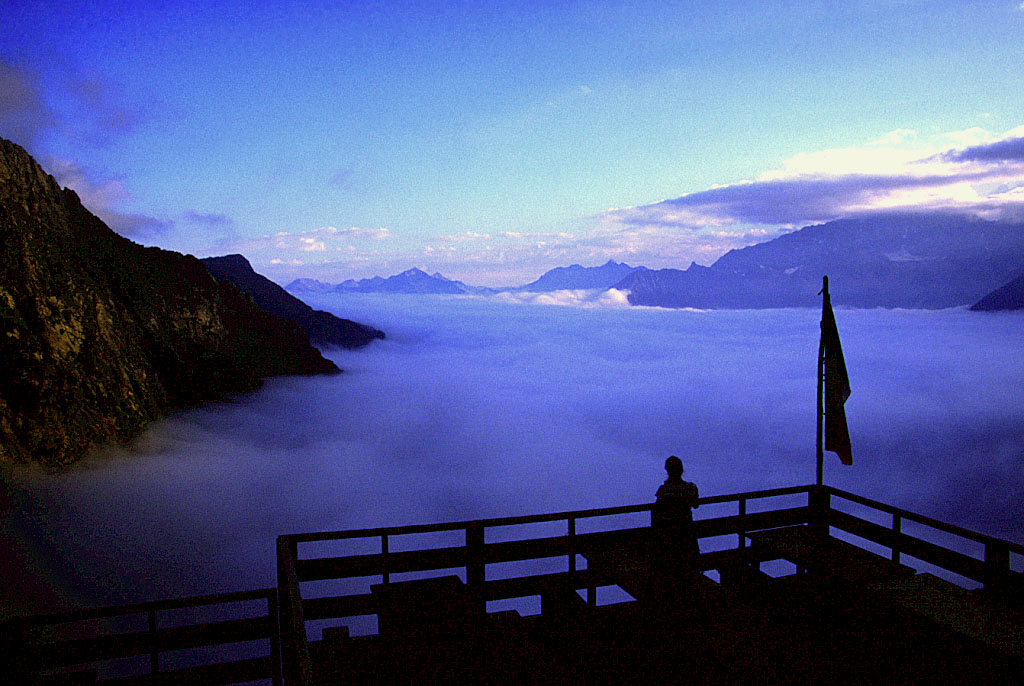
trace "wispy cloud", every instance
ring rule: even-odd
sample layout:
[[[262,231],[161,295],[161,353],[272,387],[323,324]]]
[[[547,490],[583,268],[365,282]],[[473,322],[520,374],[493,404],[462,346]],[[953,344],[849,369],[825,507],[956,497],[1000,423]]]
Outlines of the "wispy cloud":
[[[42,135],[56,124],[56,117],[46,104],[42,96],[40,80],[37,74],[27,67],[0,59],[0,135],[21,145],[30,151],[34,150]]]
[[[45,77],[39,69],[0,58],[0,135],[22,145],[35,155],[42,155],[40,146],[47,136],[63,138],[77,145],[85,144],[96,147],[105,147],[130,134],[149,117],[155,103],[143,103],[131,98],[119,84],[94,70],[70,68],[59,77]]]
[[[673,234],[688,237],[692,249],[703,246],[707,255],[720,255],[759,229],[767,239],[775,232],[842,217],[884,210],[961,211],[991,218],[1019,216],[1024,206],[1019,188],[1024,187],[1024,130],[1018,128],[997,136],[977,128],[935,136],[924,142],[914,131],[899,129],[863,146],[799,154],[785,161],[781,168],[763,173],[755,179],[706,189],[649,205],[611,210],[597,218],[607,235],[635,236]]]
[[[66,158],[47,155],[44,150],[45,139],[56,136],[101,147],[131,132],[143,118],[142,110],[130,106],[118,87],[95,72],[70,73],[61,84],[47,84],[36,70],[0,58],[0,135],[26,147],[61,185],[76,191],[84,206],[120,234],[135,238],[147,238],[163,234],[172,226],[171,222],[142,214],[126,212],[121,208],[131,200],[131,195],[123,182]],[[70,102],[74,115],[57,111],[47,103],[47,93],[56,94],[55,99]]]
[[[426,243],[415,237],[395,236],[388,242],[373,241],[333,243],[321,233],[283,234],[221,246],[220,252],[243,252],[258,268],[261,263],[267,270],[267,275],[282,282],[304,276],[335,283],[350,278],[384,277],[415,266],[475,285],[496,286],[520,285],[536,278],[549,269],[575,263],[595,267],[611,259],[654,268],[685,266],[692,260],[706,263],[718,257],[725,249],[741,247],[777,236],[779,231],[755,227],[745,231],[710,228],[698,231],[684,232],[650,225],[624,226],[616,222],[578,231],[541,233],[521,232],[482,233],[473,231],[430,238]],[[324,250],[319,249],[319,241],[324,241]]]
[[[49,158],[46,163],[46,167],[60,185],[70,188],[77,193],[83,205],[107,224],[110,228],[124,236],[135,238],[150,238],[166,232],[173,224],[167,221],[141,214],[122,211],[119,207],[131,199],[130,195],[122,181],[95,173],[69,160],[58,158]]]
[[[241,253],[256,265],[283,265],[294,267],[303,265],[328,263],[355,256],[366,250],[365,246],[392,238],[393,234],[387,228],[347,227],[324,226],[309,231],[301,232],[279,232],[274,234],[242,239],[234,238],[218,242],[208,253],[213,254]]]
[[[185,212],[183,216],[184,220],[192,224],[211,227],[221,227],[233,225],[234,221],[228,215],[220,213],[204,213],[192,210]]]
[[[351,168],[344,168],[336,171],[328,178],[328,185],[347,191],[354,189],[353,182],[354,170]]]
[[[346,229],[324,228],[302,233],[280,233],[255,239],[225,243],[218,246],[219,252],[242,252],[257,266],[264,265],[269,276],[283,282],[303,275],[331,282],[339,282],[349,278],[365,278],[377,275],[385,276],[416,267],[478,285],[514,285],[531,280],[547,269],[564,265],[567,261],[604,262],[608,259],[599,248],[580,248],[580,237],[566,232],[542,233],[516,232],[489,233],[470,231],[424,239],[416,236],[395,234],[384,228],[375,229],[356,227]]]
[[[947,161],[956,162],[1013,162],[1024,163],[1024,136],[995,141],[994,143],[973,146],[960,150],[956,150],[943,153],[942,158]]]
[[[559,232],[470,230],[430,237],[393,233],[384,228],[324,227],[307,232],[275,234],[219,246],[222,252],[241,252],[281,282],[304,275],[331,282],[391,274],[415,267],[482,286],[518,285],[531,280],[550,268],[576,263],[594,267],[611,259],[652,267],[686,267],[692,261],[709,265],[727,251],[771,239],[796,228],[841,217],[885,210],[931,210],[972,212],[985,217],[1013,217],[1024,208],[1024,163],[1021,159],[1022,129],[996,135],[979,128],[927,135],[908,129],[897,129],[860,145],[800,153],[750,180],[710,188],[648,205],[611,210]]]
[[[76,117],[73,122],[66,117],[62,125],[79,135],[86,135],[91,143],[101,147],[109,144],[129,134],[147,118],[146,109],[137,103],[132,103],[119,85],[93,69],[70,75],[65,86],[66,92],[73,98],[77,107]]]

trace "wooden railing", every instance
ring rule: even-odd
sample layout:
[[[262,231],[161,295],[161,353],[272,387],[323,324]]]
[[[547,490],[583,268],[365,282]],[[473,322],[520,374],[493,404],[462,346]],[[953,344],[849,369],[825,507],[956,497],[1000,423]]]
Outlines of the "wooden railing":
[[[912,557],[980,584],[986,588],[993,588],[1020,583],[1021,575],[1012,571],[1011,555],[1024,556],[1024,545],[989,536],[831,487],[825,487],[827,518],[830,526],[887,548],[893,560],[914,566],[905,556]],[[982,557],[978,558],[945,545],[904,533],[903,522],[912,522],[937,532],[951,535],[968,545],[972,543],[983,550]],[[863,519],[836,508],[834,501],[845,501],[855,503],[886,515],[891,519],[888,526]]]
[[[335,620],[378,613],[373,592],[303,598],[302,583],[361,577],[376,578],[381,585],[391,583],[396,575],[428,575],[443,570],[462,569],[467,588],[483,602],[542,595],[556,583],[586,590],[588,602],[595,602],[595,588],[615,583],[592,570],[578,568],[578,556],[594,550],[615,548],[633,540],[649,527],[647,522],[623,528],[600,526],[600,519],[651,511],[651,504],[437,524],[286,535],[277,540],[286,684],[311,684],[314,669],[310,659],[306,621]],[[803,486],[701,498],[700,506],[735,503],[735,513],[696,520],[695,529],[699,539],[736,536],[735,546],[702,553],[699,563],[703,572],[756,561],[746,547],[746,533],[801,524],[819,525],[824,530],[839,530],[889,549],[892,559],[914,566],[908,556],[989,587],[1019,584],[1022,575],[1011,570],[1011,554],[1024,555],[1024,546],[987,536],[830,487]],[[299,557],[299,547],[314,542],[376,539],[375,552],[325,557]],[[505,578],[488,578],[488,567],[502,563],[563,557],[567,560],[562,571],[549,571]],[[984,546],[981,559],[902,531],[902,522],[912,522]],[[461,531],[461,544],[395,551],[393,542],[401,537]],[[565,533],[488,542],[488,531],[557,522]],[[889,517],[888,527],[836,509],[836,501],[850,501]],[[782,497],[791,502],[777,504]],[[766,506],[753,508],[760,501]]]
[[[143,603],[8,620],[0,626],[7,674],[14,684],[48,676],[54,682],[83,683],[97,679],[109,683],[137,684],[174,682],[225,684],[270,680],[276,685],[282,683],[276,588],[265,589]],[[220,661],[217,650],[231,644],[269,640],[269,654],[252,654],[267,651],[248,650],[245,657]],[[167,660],[161,661],[163,653],[204,648],[209,654],[187,661],[198,663],[168,668]],[[214,607],[232,618],[215,621],[188,622],[188,612]],[[103,670],[114,661],[149,656],[145,669],[121,663],[119,670]],[[254,610],[241,604],[261,603],[263,608],[253,617]],[[144,617],[146,629],[123,629],[126,624],[140,625]],[[176,611],[179,616],[169,621],[161,622],[165,615]]]
[[[45,674],[94,669],[97,662],[148,656],[148,668],[134,675],[115,675],[114,682],[147,683],[173,678],[209,684],[262,680],[305,685],[315,681],[306,622],[334,622],[379,612],[376,597],[369,589],[370,583],[389,584],[405,578],[460,571],[473,598],[485,609],[487,602],[542,596],[554,588],[586,590],[587,603],[596,603],[596,589],[616,584],[614,579],[580,564],[580,555],[623,547],[646,534],[651,504],[435,524],[284,535],[277,540],[278,588],[139,604],[12,620],[0,625],[10,674]],[[701,498],[695,529],[703,548],[699,564],[702,571],[730,569],[759,562],[747,546],[748,533],[809,523],[862,546],[879,548],[894,560],[915,568],[915,559],[968,583],[1020,593],[1022,574],[1011,567],[1012,556],[1024,556],[1024,546],[971,531],[831,487],[803,486]],[[269,639],[270,654],[168,669],[163,653]],[[264,600],[267,611],[256,616],[171,625],[161,622],[162,613],[177,610]],[[134,615],[146,617],[146,629],[94,631],[89,635],[76,635],[61,628],[90,620],[117,620]],[[362,590],[318,597],[303,597],[303,584],[364,578]],[[341,541],[361,542],[362,550],[351,554],[307,557],[299,555],[311,544],[343,545]],[[508,575],[501,564],[544,561],[520,575]],[[415,547],[407,540],[420,535],[447,537],[448,541]],[[731,511],[707,517],[708,511],[724,505]],[[847,511],[860,508],[864,517]],[[961,543],[936,539],[954,537]],[[530,527],[546,529],[539,534]]]
[[[636,539],[638,532],[649,530],[649,519],[629,527],[615,526],[621,522],[600,521],[620,516],[649,513],[651,504],[435,524],[287,535],[278,538],[278,562],[282,618],[281,625],[286,684],[311,684],[312,672],[305,622],[342,619],[378,613],[374,593],[365,592],[334,596],[302,598],[301,583],[372,576],[387,585],[397,575],[429,575],[440,570],[462,569],[467,587],[482,603],[543,595],[552,587],[569,585],[587,591],[588,602],[594,603],[598,587],[614,585],[614,580],[577,564],[579,555],[595,550],[616,548]],[[737,514],[699,520],[695,524],[699,538],[737,535],[736,548],[702,554],[701,565],[707,571],[736,562],[745,544],[744,532],[806,523],[812,519],[809,494],[814,488],[804,486],[702,498],[701,505],[736,502]],[[302,558],[298,553],[302,544],[376,538],[376,552],[327,557]],[[503,578],[488,578],[487,567],[502,564],[564,557],[563,571],[547,571]],[[461,544],[396,551],[392,543],[401,537],[461,531]],[[556,523],[564,533],[495,541],[487,542],[489,531]],[[805,504],[751,512],[749,502],[805,494]]]

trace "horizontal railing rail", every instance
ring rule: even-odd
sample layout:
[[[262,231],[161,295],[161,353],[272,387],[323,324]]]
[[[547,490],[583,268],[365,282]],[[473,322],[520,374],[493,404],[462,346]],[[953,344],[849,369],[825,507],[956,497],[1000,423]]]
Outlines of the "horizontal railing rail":
[[[102,663],[149,655],[148,671],[138,670],[101,679],[113,683],[143,683],[171,678],[198,683],[227,684],[269,679],[275,684],[281,684],[281,656],[278,627],[277,588],[262,589],[112,606],[6,620],[0,626],[8,674],[53,674],[70,671],[99,673]],[[161,655],[172,652],[263,640],[270,641],[270,654],[223,661],[201,661],[197,664],[169,669],[161,663]],[[173,626],[160,626],[161,613],[227,605],[265,601],[265,609],[256,616],[237,617],[252,612],[234,608],[234,617],[209,621],[176,621]],[[115,626],[101,626],[102,620],[125,621],[138,616],[146,618],[146,629],[128,630]]]
[[[825,491],[830,499],[826,504],[829,524],[838,529],[888,548],[894,561],[899,562],[906,555],[979,583],[988,588],[996,588],[1010,584],[1020,584],[1020,574],[1012,572],[1011,554],[1024,555],[1024,545],[1004,540],[838,489],[827,487]],[[904,533],[903,522],[913,522],[982,546],[984,553],[980,559],[937,543]],[[849,501],[890,516],[890,525],[886,526],[857,517],[831,506],[831,498]]]
[[[432,533],[462,530],[472,527],[493,528],[565,520],[594,518],[645,512],[649,512],[654,507],[652,503],[630,505],[515,516],[447,522],[320,532],[285,534],[283,538],[295,544],[321,541]],[[762,499],[810,492],[817,487],[805,485],[723,495],[702,497],[699,501],[700,505]]]
[[[852,493],[831,487],[825,487],[829,494],[846,500],[860,504],[885,513],[896,516],[908,521],[913,521],[943,532],[953,534],[962,538],[986,544],[991,543],[1005,548],[1017,554],[1024,555],[1024,544],[1020,544],[970,530],[959,526],[893,506]]]

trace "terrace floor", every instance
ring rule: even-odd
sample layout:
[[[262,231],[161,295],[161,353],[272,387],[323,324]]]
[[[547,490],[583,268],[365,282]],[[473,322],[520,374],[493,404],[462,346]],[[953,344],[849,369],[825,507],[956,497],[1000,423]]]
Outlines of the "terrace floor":
[[[515,611],[486,614],[457,577],[399,583],[373,589],[381,603],[380,634],[349,638],[344,631],[325,632],[325,638],[309,646],[319,684],[376,683],[622,684],[639,682],[759,684],[868,683],[1024,683],[1024,611],[1003,599],[968,590],[827,536],[813,535],[808,526],[750,535],[749,560],[721,570],[721,583],[665,559],[644,542],[615,550],[593,551],[587,558],[589,566],[605,568],[636,600],[606,606],[589,605],[572,585],[554,586],[541,596],[541,613],[522,617]],[[798,565],[798,574],[774,578],[760,572],[756,559],[786,558]]]

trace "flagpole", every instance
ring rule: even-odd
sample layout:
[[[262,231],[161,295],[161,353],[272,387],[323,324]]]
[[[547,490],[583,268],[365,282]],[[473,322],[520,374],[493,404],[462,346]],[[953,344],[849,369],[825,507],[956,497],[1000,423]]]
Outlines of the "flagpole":
[[[822,291],[818,294],[823,296],[822,319],[819,325],[821,332],[819,337],[817,394],[816,455],[816,482],[819,487],[823,485],[824,447],[823,440],[823,426],[824,408],[823,404],[824,388],[824,353],[825,349],[824,332],[825,307],[829,300],[828,285],[828,277],[824,275]]]

